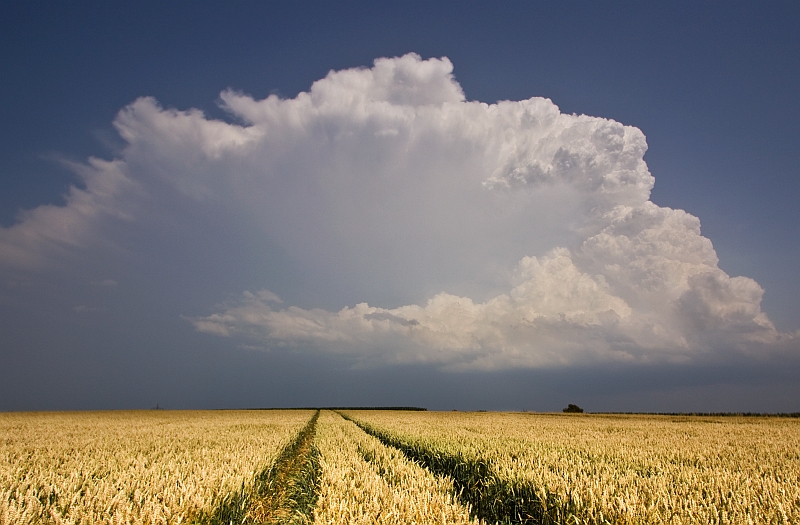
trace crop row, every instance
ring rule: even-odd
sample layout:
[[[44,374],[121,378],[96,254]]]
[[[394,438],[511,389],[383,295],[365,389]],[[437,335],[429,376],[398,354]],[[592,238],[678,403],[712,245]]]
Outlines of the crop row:
[[[351,422],[334,413],[325,411],[320,419],[317,442],[321,455],[322,470],[314,524],[378,524],[385,525],[428,524],[463,524],[476,522],[470,518],[469,508],[456,502],[452,481],[446,477],[438,477],[408,459],[398,450],[384,445],[377,439],[368,435]]]
[[[193,521],[206,525],[227,525],[245,523],[299,525],[310,523],[317,496],[317,487],[320,467],[319,462],[319,452],[314,443],[319,410],[316,412],[294,440],[285,447],[272,465],[257,475],[251,487],[224,497],[211,515],[200,515]]]

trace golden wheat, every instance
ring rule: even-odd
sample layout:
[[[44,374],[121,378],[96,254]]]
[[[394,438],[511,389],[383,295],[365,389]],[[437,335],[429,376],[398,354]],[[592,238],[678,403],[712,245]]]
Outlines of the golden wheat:
[[[386,447],[352,423],[329,411],[324,411],[318,422],[317,445],[321,453],[322,472],[320,486],[320,493],[315,512],[315,524],[379,524],[388,525],[477,523],[470,520],[468,509],[454,501],[452,483],[447,478],[437,478],[416,464],[407,460],[400,451]]]
[[[550,523],[601,524],[800,523],[800,420],[779,418],[628,416],[350,411],[349,416],[434,456],[444,465],[461,464],[466,476],[487,476],[479,485],[459,481],[467,491],[481,485],[492,490],[490,505],[518,509],[512,498],[533,494]],[[267,468],[311,417],[312,411],[164,412],[126,412],[38,414],[0,414],[0,525],[57,524],[179,524],[211,514],[227,496],[251,489],[255,475]],[[316,444],[320,451],[322,469],[315,518],[318,524],[349,523],[470,523],[468,508],[454,501],[452,480],[445,476],[437,477],[332,412],[323,412],[317,425]]]
[[[179,524],[213,510],[226,495],[239,490],[248,490],[256,474],[269,466],[282,448],[294,438],[314,412],[308,411],[128,411],[122,412],[70,413],[0,413],[0,525],[53,524]]]
[[[347,412],[351,417],[393,434],[401,440],[467,461],[486,460],[495,479],[511,488],[532,487],[543,503],[550,499],[550,507],[571,503],[569,523],[633,524],[652,523],[688,524],[727,523],[800,523],[800,420],[771,418],[504,414],[483,413],[373,412]]]

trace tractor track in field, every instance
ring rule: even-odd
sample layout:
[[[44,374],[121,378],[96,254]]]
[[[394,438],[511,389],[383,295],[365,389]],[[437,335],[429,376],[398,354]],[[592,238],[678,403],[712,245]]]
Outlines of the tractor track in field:
[[[559,502],[555,496],[548,493],[545,501],[536,493],[534,487],[527,485],[511,485],[499,479],[486,461],[455,455],[451,455],[424,446],[420,444],[407,442],[389,433],[352,418],[338,411],[339,415],[355,424],[365,432],[376,438],[386,446],[400,450],[407,458],[417,463],[435,475],[451,477],[457,495],[462,504],[468,505],[472,515],[487,522],[505,525],[535,525],[560,525],[568,522],[570,516],[574,516],[578,507],[573,501]]]
[[[314,445],[316,425],[320,412],[318,409],[300,432],[295,440],[285,447],[271,466],[257,475],[252,490],[231,495],[224,499],[213,514],[199,522],[208,525],[252,524],[275,525],[279,524],[294,525],[308,524],[313,522],[313,510],[316,504],[317,492],[316,488],[320,474],[319,452]]]

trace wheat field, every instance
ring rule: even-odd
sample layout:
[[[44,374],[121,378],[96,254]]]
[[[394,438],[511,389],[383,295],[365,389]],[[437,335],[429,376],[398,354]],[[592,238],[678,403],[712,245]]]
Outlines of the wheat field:
[[[465,465],[483,465],[496,499],[501,494],[529,494],[531,499],[537,499],[545,515],[541,521],[596,524],[641,524],[650,523],[695,524],[800,523],[800,420],[787,418],[699,417],[599,415],[404,412],[403,413],[347,412],[348,416],[388,435],[400,446],[408,446]]]
[[[120,412],[52,413],[0,413],[0,525],[66,524],[134,524],[161,525],[185,523],[210,512],[230,493],[248,489],[256,474],[268,467],[286,444],[290,442],[312,415],[314,411],[126,411]]]
[[[260,508],[277,500],[272,496],[287,493],[266,523],[398,525],[402,524],[531,523],[554,524],[800,524],[800,420],[795,418],[431,412],[419,411],[341,411],[283,410],[279,411],[137,411],[66,413],[0,413],[0,525],[195,524],[217,525],[254,522]],[[232,504],[239,505],[237,512],[220,512]]]

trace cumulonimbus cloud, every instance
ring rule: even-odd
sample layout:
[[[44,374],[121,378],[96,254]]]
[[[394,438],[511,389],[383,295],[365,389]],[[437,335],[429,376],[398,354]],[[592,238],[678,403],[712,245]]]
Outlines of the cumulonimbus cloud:
[[[56,213],[74,222],[72,244],[84,242],[95,223],[113,216],[136,221],[136,209],[169,209],[169,199],[246,218],[255,236],[262,236],[314,276],[346,283],[361,294],[409,300],[405,305],[381,307],[363,302],[336,310],[287,306],[270,290],[249,292],[220,306],[215,313],[188,317],[198,330],[221,336],[254,339],[265,345],[289,345],[352,357],[361,363],[430,363],[454,369],[563,366],[590,362],[691,362],[733,355],[796,351],[798,336],[779,333],[759,307],[763,291],[753,279],[729,276],[721,270],[711,242],[701,234],[699,219],[683,211],[660,207],[649,201],[654,181],[643,159],[647,146],[641,130],[608,119],[562,113],[548,98],[489,104],[467,100],[446,58],[425,60],[412,53],[402,57],[376,60],[373,67],[334,71],[292,99],[271,96],[262,100],[229,90],[220,95],[232,122],[207,119],[200,111],[163,109],[153,98],[141,98],[120,112],[114,124],[127,144],[120,159],[110,162],[92,161],[85,190],[77,190],[64,207],[31,211],[19,224],[0,231],[0,261],[27,264],[48,250]]]

